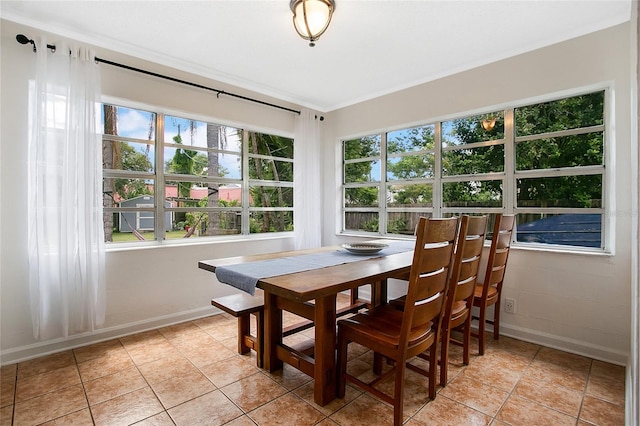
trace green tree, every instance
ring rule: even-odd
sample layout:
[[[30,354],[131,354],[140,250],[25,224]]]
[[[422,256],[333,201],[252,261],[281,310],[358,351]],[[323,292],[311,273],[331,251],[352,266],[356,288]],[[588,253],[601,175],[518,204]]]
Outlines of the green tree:
[[[475,116],[455,120],[446,123],[445,128],[450,130],[443,132],[443,147],[463,147],[459,149],[442,151],[442,176],[467,175],[480,174],[504,171],[504,145],[493,145],[484,147],[464,148],[466,145],[504,137],[504,119],[498,120],[494,128],[490,131],[485,130],[480,123],[485,116]],[[500,181],[486,181],[468,180],[470,181],[452,183],[443,185],[443,201],[444,205],[458,206],[463,205],[472,207],[477,206],[502,205],[502,190]]]
[[[412,179],[429,178],[434,176],[435,156],[431,153],[423,153],[412,155],[397,155],[419,151],[433,151],[435,144],[433,126],[421,126],[402,131],[392,132],[388,134],[387,150],[388,154],[387,169],[388,179],[408,180]],[[393,195],[393,199],[389,200],[391,206],[420,205],[432,203],[433,190],[431,184],[413,184],[411,185],[403,185],[397,188]],[[393,226],[389,225],[389,231],[402,226],[402,220]]]
[[[343,146],[345,160],[368,158],[380,156],[380,138],[377,136],[369,136],[351,140],[344,141]],[[375,187],[358,187],[356,188],[348,188],[345,192],[345,206],[353,207],[374,205],[378,199],[378,189]],[[374,164],[370,161],[360,161],[352,163],[345,164],[344,177],[344,183],[371,182]]]
[[[601,125],[604,121],[604,91],[520,108],[515,110],[516,124],[516,135],[523,136]],[[541,170],[554,168],[596,165],[602,165],[604,160],[603,153],[603,134],[600,130],[589,133],[546,138],[517,143],[516,148],[516,170]],[[592,176],[565,176],[554,178],[518,179],[518,205],[546,207],[600,207],[602,195],[602,181],[599,175]]]
[[[166,171],[169,173],[185,175],[194,175],[195,158],[198,151],[181,148],[177,148],[173,157],[167,164]],[[183,198],[190,198],[190,191],[193,184],[192,182],[186,182],[181,181],[177,182],[178,190],[178,195]],[[182,145],[182,139],[180,133],[180,126],[178,126],[178,134],[172,138],[177,145]]]
[[[248,136],[249,142],[249,150],[253,154],[290,159],[293,158],[293,139],[255,132],[250,132]],[[293,182],[293,163],[286,161],[280,161],[257,157],[253,157],[249,164],[249,178],[267,181],[276,181]],[[256,185],[249,190],[254,205],[267,208],[274,207],[293,207],[293,188],[284,188],[280,186],[273,187],[261,185]],[[258,232],[280,232],[292,229],[292,216],[286,212],[265,211],[255,215],[253,219],[257,221]]]

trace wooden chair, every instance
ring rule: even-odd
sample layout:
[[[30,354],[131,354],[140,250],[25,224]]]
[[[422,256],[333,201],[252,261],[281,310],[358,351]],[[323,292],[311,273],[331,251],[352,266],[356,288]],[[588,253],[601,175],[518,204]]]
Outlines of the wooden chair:
[[[487,223],[487,216],[466,216],[461,217],[460,226],[456,246],[456,251],[451,274],[447,296],[446,307],[443,320],[440,363],[440,385],[447,385],[449,350],[449,343],[453,343],[463,347],[463,361],[464,365],[469,365],[469,358],[471,334],[471,310],[473,306],[474,296],[485,238]],[[451,337],[451,332],[456,328],[462,331],[462,342]]]
[[[499,339],[500,301],[503,282],[515,224],[515,216],[498,214],[495,219],[492,240],[488,256],[485,276],[483,282],[476,285],[473,304],[480,309],[478,318],[479,322],[478,333],[473,335],[479,337],[479,354],[483,356],[485,348],[484,332],[486,323],[493,324],[493,333],[495,341]],[[494,310],[493,321],[486,318],[487,312],[487,308],[494,304]]]
[[[403,424],[403,398],[405,366],[429,377],[428,393],[431,399],[435,399],[436,391],[435,385],[437,358],[437,346],[445,304],[445,300],[458,225],[458,218],[440,219],[420,218],[408,288],[403,312],[390,305],[382,305],[338,322],[338,397],[344,398],[347,380],[394,406],[394,425]],[[346,372],[348,344],[351,342],[356,342],[395,362],[395,367],[367,384]],[[393,397],[374,388],[375,384],[395,371],[395,384]],[[429,372],[406,362],[411,358],[427,350],[430,354],[430,363]]]

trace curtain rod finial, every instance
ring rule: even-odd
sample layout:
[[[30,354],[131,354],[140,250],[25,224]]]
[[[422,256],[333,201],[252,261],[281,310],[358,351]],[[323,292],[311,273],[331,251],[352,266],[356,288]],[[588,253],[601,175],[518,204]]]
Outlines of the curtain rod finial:
[[[25,44],[29,44],[29,43],[33,45],[33,51],[35,52],[37,51],[35,43],[33,39],[29,39],[28,37],[23,34],[17,34],[16,37],[17,42],[24,45]]]

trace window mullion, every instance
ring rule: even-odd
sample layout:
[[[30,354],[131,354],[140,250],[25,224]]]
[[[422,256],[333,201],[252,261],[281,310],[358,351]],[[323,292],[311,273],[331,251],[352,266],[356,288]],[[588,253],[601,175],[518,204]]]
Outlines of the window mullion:
[[[442,139],[442,123],[438,121],[435,125],[435,133],[434,137],[435,141],[434,145],[434,181],[432,190],[433,204],[433,210],[432,217],[442,217]]]
[[[387,165],[387,133],[383,132],[381,135],[381,145],[380,152],[381,150],[380,167],[379,198],[379,215],[378,232],[382,235],[387,234],[387,202],[386,204],[387,196],[386,173]]]
[[[250,193],[249,170],[249,131],[242,131],[242,188],[241,201],[242,205],[241,226],[241,235],[250,235]]]
[[[164,207],[165,193],[164,164],[164,114],[159,113],[156,115],[155,150],[155,181],[154,188],[155,210],[155,218],[154,222],[155,238],[158,242],[165,240],[165,205]]]
[[[514,213],[516,205],[517,193],[517,187],[515,179],[515,116],[513,107],[505,109],[504,124],[504,159],[503,196],[503,206],[505,213],[510,214]]]

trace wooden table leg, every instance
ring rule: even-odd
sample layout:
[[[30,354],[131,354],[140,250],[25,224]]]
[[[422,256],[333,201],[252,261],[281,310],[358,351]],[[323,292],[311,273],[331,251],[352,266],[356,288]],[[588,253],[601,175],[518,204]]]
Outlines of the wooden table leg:
[[[388,299],[387,278],[379,281],[374,282],[371,286],[372,292],[371,299],[373,307],[377,307],[387,303]]]
[[[265,302],[264,311],[264,357],[263,361],[265,369],[271,372],[282,368],[283,362],[277,358],[277,348],[282,342],[282,310],[277,307],[276,296],[266,291],[264,293]]]
[[[315,338],[314,361],[314,402],[320,405],[324,406],[335,398],[336,392],[336,294],[332,294],[315,300]]]

